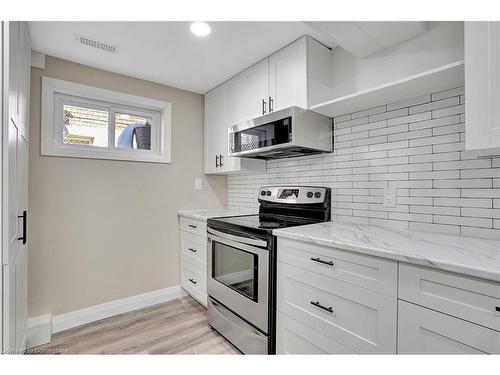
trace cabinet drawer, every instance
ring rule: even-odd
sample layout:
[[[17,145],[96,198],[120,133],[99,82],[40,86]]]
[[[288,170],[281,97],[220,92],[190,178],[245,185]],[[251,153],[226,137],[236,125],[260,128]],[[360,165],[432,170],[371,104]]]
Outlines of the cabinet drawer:
[[[181,231],[180,239],[181,257],[189,259],[200,267],[206,268],[206,255],[207,250],[206,237],[197,236],[190,233]]]
[[[352,252],[286,239],[278,238],[278,260],[307,270],[356,285],[391,296],[397,297],[397,262],[364,255],[360,255]]]
[[[198,268],[186,262],[182,262],[180,269],[180,276],[181,286],[190,294],[195,298],[201,302],[206,306],[207,302],[206,272],[204,272]]]
[[[500,332],[495,331],[454,317],[403,301],[399,301],[398,340],[398,354],[500,354]]]
[[[278,281],[277,302],[278,310],[303,324],[308,326],[357,353],[384,353],[388,354],[396,352],[396,327],[397,305],[396,298],[381,294],[284,263],[278,261]]]
[[[180,229],[184,231],[188,232],[201,236],[206,236],[206,223],[200,220],[190,219],[191,218],[180,217]]]
[[[420,305],[445,313],[500,331],[500,309],[500,284],[488,281],[410,265],[400,264],[399,298]]]
[[[349,349],[305,325],[293,319],[282,313],[277,312],[277,329],[276,346],[277,354],[357,354]]]

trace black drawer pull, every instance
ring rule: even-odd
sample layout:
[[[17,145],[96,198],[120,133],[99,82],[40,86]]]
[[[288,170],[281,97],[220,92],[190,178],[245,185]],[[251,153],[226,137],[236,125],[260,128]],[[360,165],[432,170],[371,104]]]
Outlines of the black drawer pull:
[[[189,251],[196,253],[197,251],[197,249],[192,248],[188,248]]]
[[[500,312],[500,306],[496,306],[495,309],[497,312]]]
[[[194,229],[197,228],[197,225],[189,224],[188,225],[189,227]]]
[[[333,313],[333,309],[332,307],[328,307],[321,305],[319,301],[318,302],[310,301],[311,304],[322,309],[327,311],[331,313]]]
[[[189,281],[194,284],[197,284],[197,281],[191,278],[190,277]]]
[[[313,258],[309,258],[313,261],[328,265],[332,266],[335,264],[331,261],[327,261],[323,260],[322,259],[318,257],[319,258],[315,258],[311,257]]]

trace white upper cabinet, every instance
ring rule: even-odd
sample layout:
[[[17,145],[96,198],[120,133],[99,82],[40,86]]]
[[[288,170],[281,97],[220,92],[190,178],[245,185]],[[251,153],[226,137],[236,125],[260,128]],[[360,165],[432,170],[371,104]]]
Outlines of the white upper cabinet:
[[[294,43],[286,47],[269,57],[269,100],[270,110],[275,111],[292,106],[296,106],[304,108],[308,108],[307,97],[307,37],[303,37]]]
[[[236,124],[291,106],[306,108],[323,101],[330,96],[331,66],[332,51],[308,36],[304,36],[270,56],[253,65],[205,95],[205,173],[222,173],[260,171],[265,169],[265,161],[245,158],[233,158],[228,156],[228,128]]]
[[[466,94],[465,113],[466,119],[465,123],[466,149],[484,149],[500,147],[500,22],[465,22],[464,50],[465,54],[465,90]]]

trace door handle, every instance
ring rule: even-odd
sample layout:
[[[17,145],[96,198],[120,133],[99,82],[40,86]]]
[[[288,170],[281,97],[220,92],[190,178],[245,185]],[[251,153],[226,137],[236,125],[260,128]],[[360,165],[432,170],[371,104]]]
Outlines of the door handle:
[[[22,237],[19,237],[18,240],[22,241],[23,245],[26,244],[27,240],[27,212],[28,211],[24,210],[22,215],[18,216],[18,218],[22,218],[23,220],[23,232]]]
[[[333,309],[332,307],[328,307],[324,306],[318,301],[310,301],[311,304],[315,306],[331,313],[333,313]]]
[[[273,112],[274,108],[273,110],[273,98],[272,100],[271,96],[269,96],[269,113]]]
[[[220,167],[219,166],[219,155],[216,155],[216,168]]]
[[[331,261],[327,261],[323,260],[320,258],[319,257],[315,258],[311,257],[310,259],[313,261],[328,265],[332,266],[335,264]]]
[[[262,114],[265,115],[266,113],[266,103],[265,99],[262,99]]]
[[[219,159],[219,166],[222,167],[223,165],[223,156],[224,155],[220,154]]]

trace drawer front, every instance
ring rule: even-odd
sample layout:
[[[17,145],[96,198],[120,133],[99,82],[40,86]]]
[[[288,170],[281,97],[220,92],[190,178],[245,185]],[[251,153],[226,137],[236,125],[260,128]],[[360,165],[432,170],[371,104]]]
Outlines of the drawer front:
[[[186,262],[182,262],[181,265],[180,272],[181,286],[190,294],[195,298],[206,306],[207,302],[206,272],[204,272],[198,268]]]
[[[391,297],[366,289],[299,268],[282,262],[278,262],[278,284],[277,300],[278,310],[303,324],[308,326],[357,353],[381,353],[392,354],[396,352],[397,301],[395,297]]]
[[[278,311],[277,316],[276,350],[278,354],[356,354],[356,353],[331,339]]]
[[[207,245],[206,241],[207,237],[203,237],[186,232],[181,232],[180,237],[181,257],[183,257],[191,260],[191,262],[196,264],[202,268],[206,268],[207,249]]]
[[[397,262],[369,256],[361,255],[339,249],[326,247],[308,243],[279,238],[278,241],[278,260],[295,266],[339,280],[343,281],[395,297],[397,296]]]
[[[500,354],[500,332],[495,331],[469,322],[419,306],[403,301],[399,301],[398,340],[398,354]]]
[[[198,220],[182,217],[180,217],[180,229],[187,232],[195,234],[201,236],[206,236],[206,224],[204,221]]]
[[[500,310],[500,290],[500,284],[487,281],[411,265],[400,264],[399,298],[429,308],[476,323],[495,330],[500,331]]]

